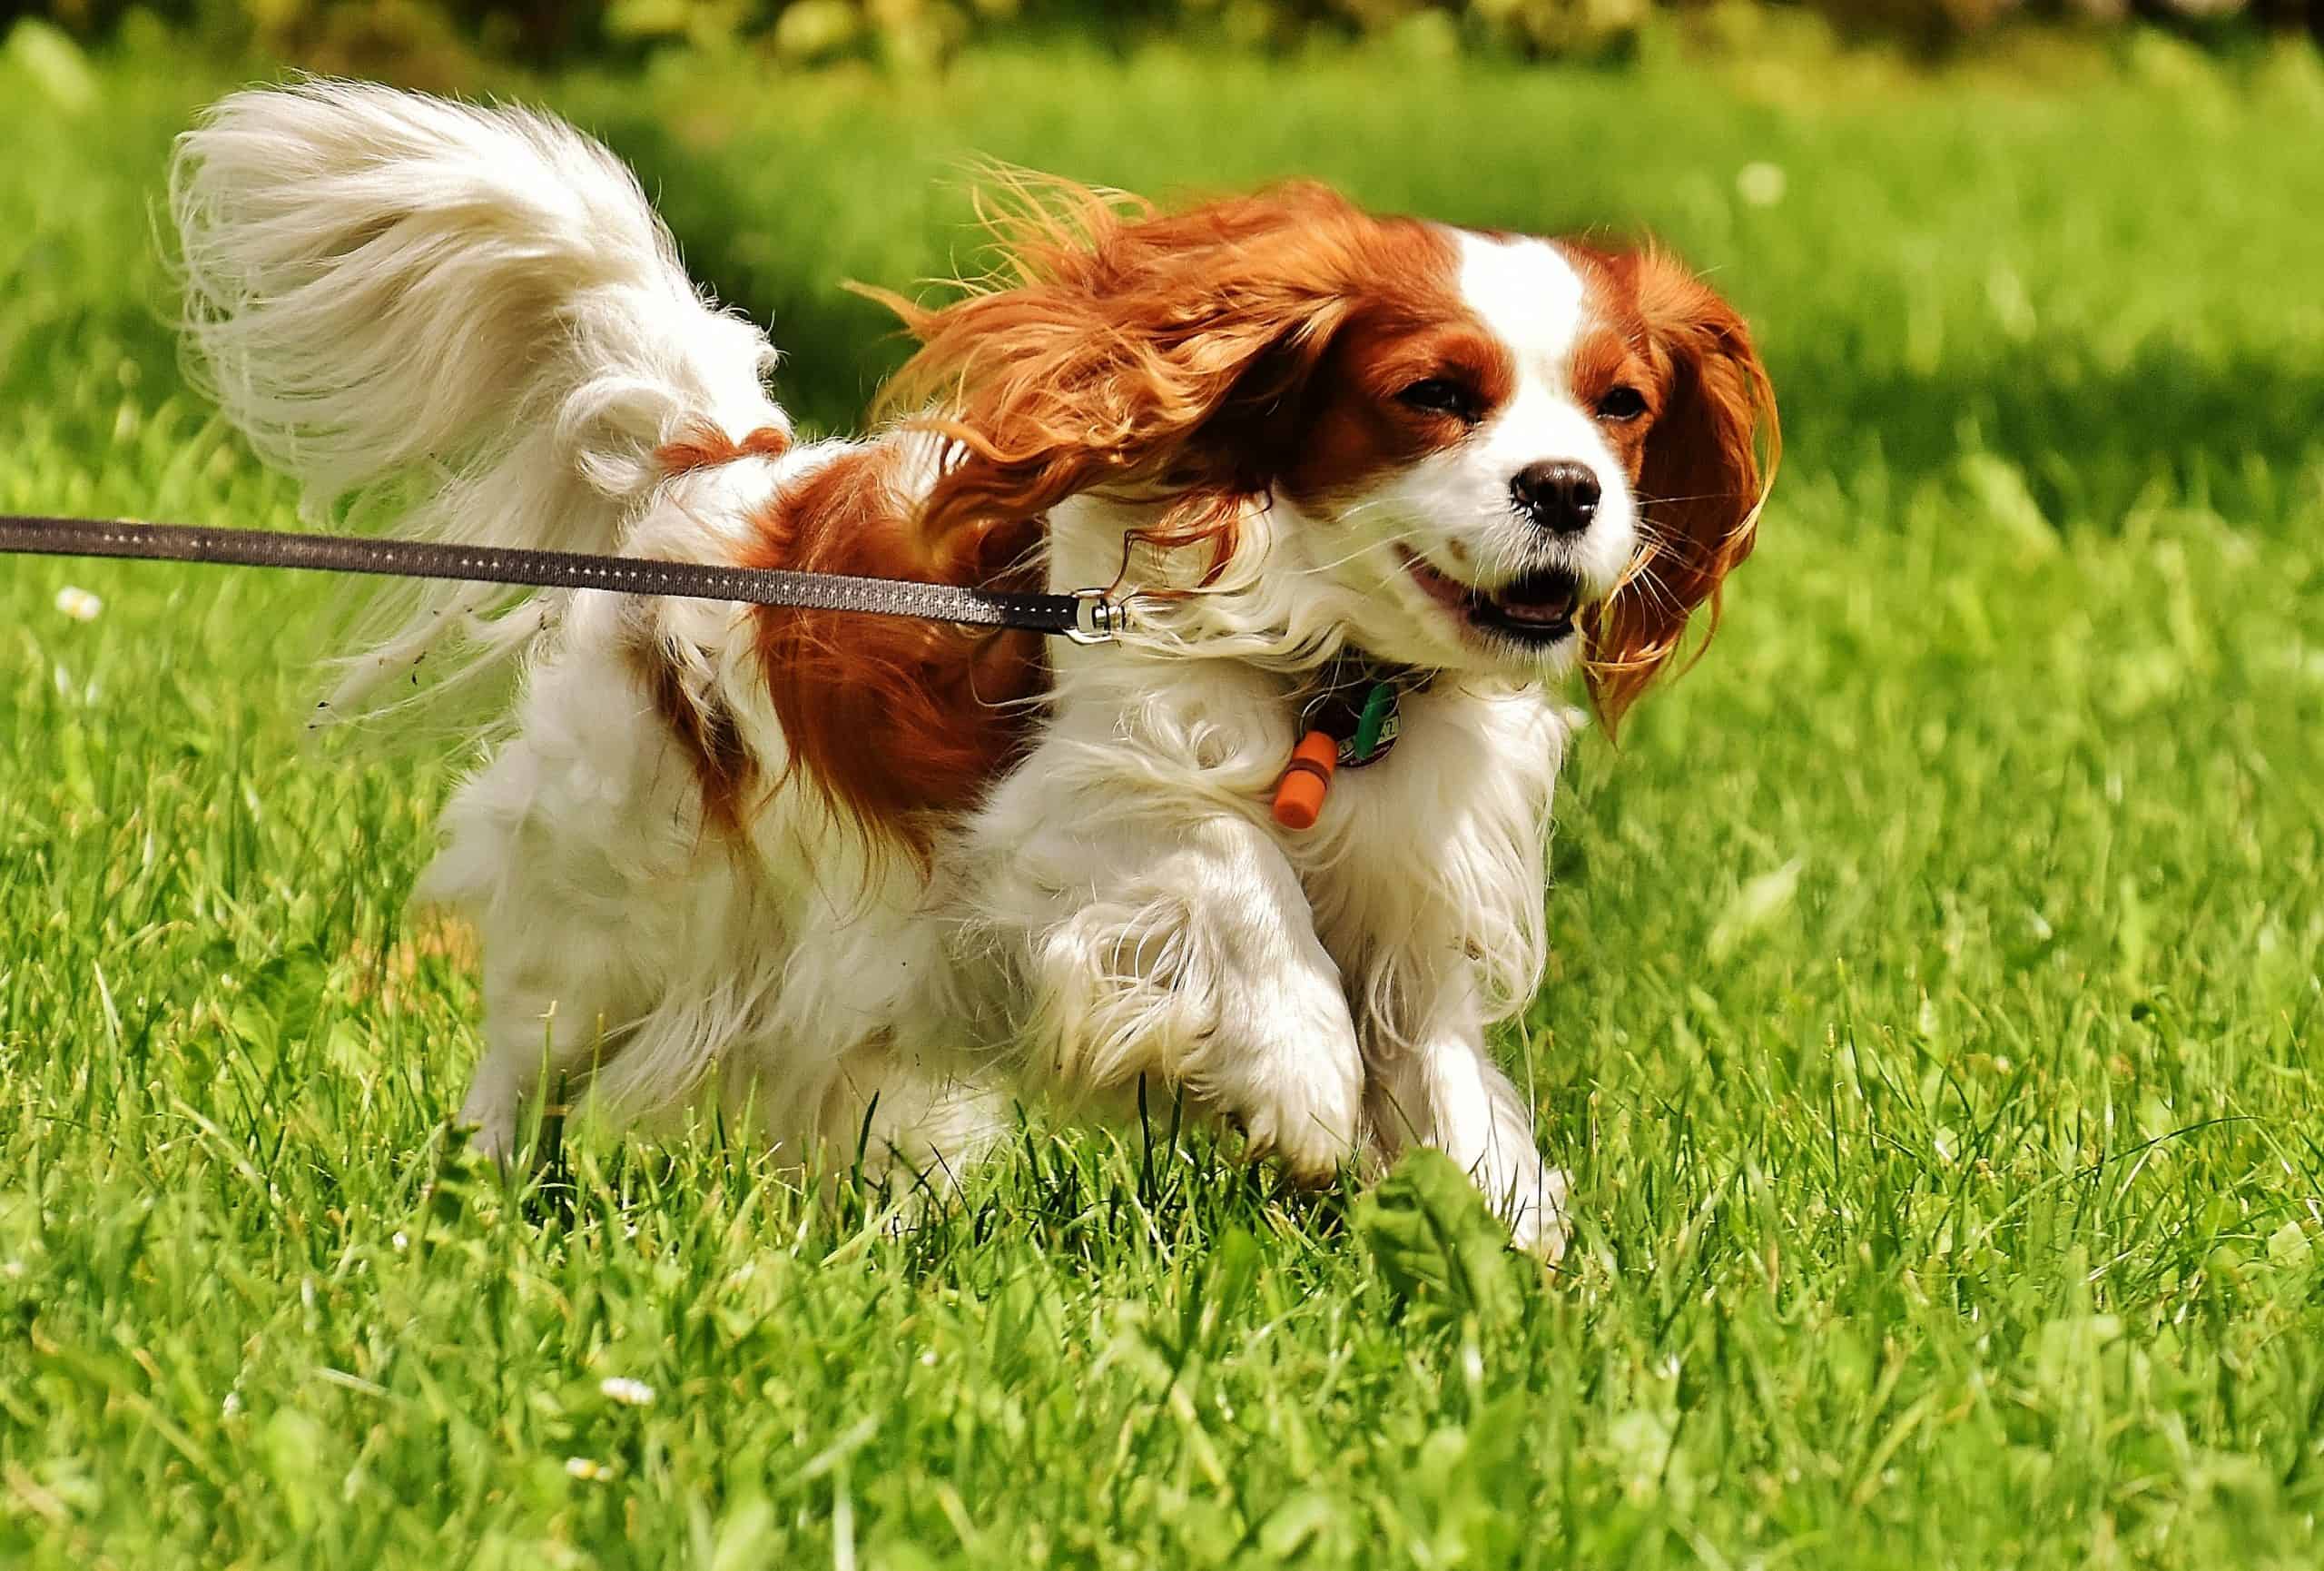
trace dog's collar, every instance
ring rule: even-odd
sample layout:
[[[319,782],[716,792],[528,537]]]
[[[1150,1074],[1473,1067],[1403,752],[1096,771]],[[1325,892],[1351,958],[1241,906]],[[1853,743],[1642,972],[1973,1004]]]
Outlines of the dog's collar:
[[[1347,649],[1319,670],[1299,697],[1299,739],[1274,795],[1273,815],[1285,827],[1303,831],[1315,824],[1336,770],[1366,766],[1385,756],[1401,734],[1402,699],[1432,685],[1436,672],[1381,661],[1358,650]]]
[[[1401,703],[1406,696],[1426,689],[1435,679],[1436,672],[1383,661],[1359,650],[1346,649],[1320,669],[1301,695],[1298,728],[1302,736],[1320,732],[1334,741],[1337,767],[1360,768],[1384,758],[1401,735]]]

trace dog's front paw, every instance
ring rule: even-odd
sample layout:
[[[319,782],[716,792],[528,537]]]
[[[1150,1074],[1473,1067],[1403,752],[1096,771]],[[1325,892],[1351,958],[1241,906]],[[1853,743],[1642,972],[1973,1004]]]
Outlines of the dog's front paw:
[[[1246,1135],[1250,1158],[1274,1157],[1295,1182],[1311,1187],[1328,1184],[1358,1151],[1364,1130],[1363,1067],[1349,1012],[1335,975],[1319,967],[1313,971],[1285,971],[1244,994],[1241,1008],[1226,1011],[1202,1057],[1199,1075],[1221,1112]]]
[[[1227,1107],[1228,1119],[1246,1136],[1246,1153],[1253,1161],[1273,1156],[1295,1182],[1305,1187],[1328,1186],[1356,1152],[1361,1133],[1361,1096],[1357,1075],[1319,1052],[1305,1062],[1279,1058],[1277,1082],[1246,1087]]]

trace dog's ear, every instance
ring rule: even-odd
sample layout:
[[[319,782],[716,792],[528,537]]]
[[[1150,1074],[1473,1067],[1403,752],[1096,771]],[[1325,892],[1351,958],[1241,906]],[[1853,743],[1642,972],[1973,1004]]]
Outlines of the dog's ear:
[[[1661,412],[1647,435],[1639,485],[1641,552],[1618,588],[1589,618],[1590,689],[1598,710],[1610,730],[1677,651],[1695,609],[1708,603],[1711,613],[1704,642],[1718,627],[1721,582],[1752,549],[1760,507],[1779,458],[1780,438],[1773,390],[1745,322],[1735,310],[1677,261],[1651,250],[1636,257],[1636,302],[1645,328],[1649,355],[1664,384]]]
[[[1365,220],[1327,188],[1297,184],[1165,216],[1119,195],[1018,177],[1008,211],[989,219],[1001,258],[990,282],[933,311],[883,292],[864,291],[894,309],[922,346],[882,394],[891,410],[934,401],[915,421],[949,438],[949,459],[924,504],[922,526],[936,536],[986,519],[1033,518],[1081,491],[1118,489],[1177,503],[1154,542],[1183,544],[1229,526],[1236,501],[1266,490],[1309,379],[1352,307],[1352,252]]]

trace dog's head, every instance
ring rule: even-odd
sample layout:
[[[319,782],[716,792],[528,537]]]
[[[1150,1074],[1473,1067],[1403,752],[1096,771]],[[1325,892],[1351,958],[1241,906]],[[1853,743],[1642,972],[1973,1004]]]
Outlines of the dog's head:
[[[1547,677],[1584,657],[1600,710],[1614,720],[1675,650],[1690,617],[1748,552],[1777,433],[1770,386],[1738,314],[1662,252],[1607,249],[1367,215],[1325,188],[1302,183],[1168,214],[1074,188],[1046,187],[997,224],[1003,261],[990,283],[933,311],[888,297],[923,344],[891,391],[903,399],[939,395],[956,454],[926,504],[930,529],[1039,514],[1083,491],[1123,492],[1159,504],[1163,522],[1142,532],[1149,543],[1208,548],[1223,583],[1253,500],[1266,500],[1271,551],[1249,585],[1293,619],[1321,618],[1374,657],[1435,668]]]

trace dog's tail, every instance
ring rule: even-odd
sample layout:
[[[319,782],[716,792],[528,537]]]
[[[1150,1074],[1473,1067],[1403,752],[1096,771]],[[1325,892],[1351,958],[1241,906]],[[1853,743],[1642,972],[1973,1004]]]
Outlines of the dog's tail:
[[[634,176],[602,147],[557,121],[517,110],[478,108],[375,86],[313,80],[228,96],[178,143],[170,197],[180,244],[191,373],[266,460],[300,480],[310,520],[345,516],[423,538],[524,548],[617,551],[662,473],[656,450],[686,440],[738,441],[789,425],[762,385],[775,352],[760,331],[699,295]],[[369,648],[350,659],[331,706],[352,708],[380,681],[403,675],[446,636],[469,639],[463,669],[517,650],[563,600],[546,594],[515,613],[505,590],[431,585],[380,615]]]

